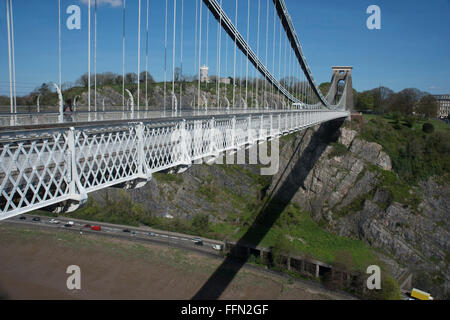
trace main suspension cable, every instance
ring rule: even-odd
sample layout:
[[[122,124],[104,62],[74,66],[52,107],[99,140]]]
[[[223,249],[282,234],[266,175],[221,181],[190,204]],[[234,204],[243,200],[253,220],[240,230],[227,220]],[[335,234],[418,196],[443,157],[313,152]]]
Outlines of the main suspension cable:
[[[123,0],[123,22],[122,47],[122,103],[123,111],[125,108],[125,40],[126,20],[126,0]]]
[[[149,0],[147,0],[146,9],[146,59],[145,66],[146,64],[145,70],[146,68],[145,79],[145,95],[146,107],[146,111],[148,111],[148,73],[149,75],[148,66],[149,46]]]
[[[173,35],[172,56],[172,111],[177,111],[176,108],[177,108],[175,100],[175,62],[176,42],[176,12],[177,0],[173,0],[174,5],[173,12]]]

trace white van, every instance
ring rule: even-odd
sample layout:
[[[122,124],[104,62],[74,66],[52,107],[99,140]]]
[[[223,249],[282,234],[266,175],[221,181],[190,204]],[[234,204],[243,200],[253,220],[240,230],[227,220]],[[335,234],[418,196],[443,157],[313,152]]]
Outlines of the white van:
[[[213,245],[212,246],[213,249],[218,251],[222,251],[222,245],[215,244]]]

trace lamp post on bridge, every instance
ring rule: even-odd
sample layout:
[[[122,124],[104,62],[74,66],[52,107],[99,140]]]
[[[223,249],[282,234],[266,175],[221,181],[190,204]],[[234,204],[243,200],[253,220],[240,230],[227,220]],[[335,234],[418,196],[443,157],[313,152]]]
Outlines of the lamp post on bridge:
[[[56,89],[58,95],[59,101],[59,111],[58,120],[61,124],[63,121],[63,98],[61,90],[57,84],[53,82],[52,83],[52,84]]]
[[[76,95],[74,99],[74,109],[75,113],[77,109],[77,103],[76,105],[77,99],[79,96],[80,95]]]
[[[127,89],[124,90],[128,93],[130,99],[131,105],[131,117],[134,118],[134,101],[133,96],[129,90]]]
[[[40,98],[42,94],[39,94],[37,98],[37,112],[40,113]]]

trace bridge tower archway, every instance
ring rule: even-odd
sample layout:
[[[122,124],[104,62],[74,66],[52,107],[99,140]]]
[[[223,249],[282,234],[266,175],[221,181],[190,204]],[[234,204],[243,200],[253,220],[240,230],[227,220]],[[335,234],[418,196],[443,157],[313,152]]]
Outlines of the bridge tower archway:
[[[349,66],[332,66],[332,78],[330,88],[326,98],[329,104],[334,104],[339,101],[340,97],[344,94],[345,83],[347,83],[346,90],[346,109],[352,111],[353,111],[354,107],[354,102],[352,80],[352,75],[353,67]]]

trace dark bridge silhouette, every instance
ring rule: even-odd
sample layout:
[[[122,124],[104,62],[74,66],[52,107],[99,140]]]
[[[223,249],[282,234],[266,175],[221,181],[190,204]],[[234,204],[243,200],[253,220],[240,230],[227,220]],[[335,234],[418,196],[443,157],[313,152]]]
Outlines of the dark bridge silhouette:
[[[305,149],[301,156],[292,168],[290,172],[287,171],[291,166],[305,139],[306,132],[304,132],[291,157],[279,178],[275,186],[260,209],[258,214],[253,224],[245,234],[237,243],[237,245],[258,245],[273,226],[282,213],[289,204],[299,188],[303,186],[306,178],[329,144],[337,141],[339,134],[338,130],[342,125],[344,120],[337,120],[323,123],[316,132],[314,132],[308,145]],[[243,266],[247,263],[248,259],[238,259],[234,258],[229,255],[202,287],[192,298],[194,300],[213,299],[219,299],[229,285]]]

